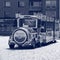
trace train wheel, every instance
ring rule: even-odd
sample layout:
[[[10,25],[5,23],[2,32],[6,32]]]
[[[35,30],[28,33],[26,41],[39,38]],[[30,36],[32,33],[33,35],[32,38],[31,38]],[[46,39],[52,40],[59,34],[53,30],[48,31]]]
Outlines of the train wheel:
[[[36,47],[40,47],[41,45],[39,41],[36,45],[38,46]]]
[[[46,45],[47,43],[45,39],[44,39],[42,43],[42,46]]]
[[[10,49],[14,49],[14,45],[9,45]]]
[[[32,43],[32,47],[35,48],[36,46],[36,44],[35,39]]]
[[[57,40],[53,40],[53,43],[57,42],[55,41]]]

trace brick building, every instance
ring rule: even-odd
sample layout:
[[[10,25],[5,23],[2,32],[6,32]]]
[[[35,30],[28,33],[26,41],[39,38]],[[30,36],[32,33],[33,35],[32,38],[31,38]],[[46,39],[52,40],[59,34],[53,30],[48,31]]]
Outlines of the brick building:
[[[0,0],[0,30],[2,32],[4,31],[4,32],[7,30],[8,32],[11,31],[14,26],[15,26],[15,22],[14,21],[15,21],[14,19],[15,19],[16,16],[15,15],[16,15],[16,13],[19,13],[23,15],[34,15],[34,14],[39,14],[41,13],[45,15],[49,16],[54,18],[59,19],[59,0]],[[10,23],[8,23],[10,18],[11,19],[11,22]],[[11,26],[9,27],[9,26]],[[13,20],[13,21],[12,21]],[[6,29],[5,29],[6,28]],[[3,34],[4,34],[4,33]]]
[[[18,13],[26,15],[32,14],[41,13],[46,14],[46,15],[54,17],[59,18],[59,0],[4,0],[0,1],[0,18],[5,18],[3,17],[7,18],[5,17],[15,18],[15,14]]]

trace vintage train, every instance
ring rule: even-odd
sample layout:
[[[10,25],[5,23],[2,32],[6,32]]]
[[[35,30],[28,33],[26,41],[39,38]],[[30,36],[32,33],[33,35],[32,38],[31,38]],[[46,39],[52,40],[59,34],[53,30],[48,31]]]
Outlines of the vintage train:
[[[49,20],[45,19],[45,20],[40,17],[33,15],[22,15],[18,17],[17,20],[17,29],[15,29],[12,33],[12,34],[9,39],[9,42],[8,43],[10,48],[14,48],[14,47],[16,44],[21,47],[22,47],[26,46],[25,47],[30,45],[34,48],[37,46],[35,45],[39,45],[39,46],[43,44],[45,44],[51,42],[56,42],[55,38],[53,37],[55,37],[54,34],[55,33],[54,30],[55,32],[54,25],[55,25],[54,20]]]

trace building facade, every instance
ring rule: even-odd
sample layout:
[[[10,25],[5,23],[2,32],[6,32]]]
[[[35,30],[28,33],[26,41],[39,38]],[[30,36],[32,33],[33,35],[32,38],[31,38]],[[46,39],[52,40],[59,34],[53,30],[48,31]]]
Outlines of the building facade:
[[[17,13],[20,13],[21,15],[36,15],[36,14],[40,14],[41,13],[50,17],[53,17],[53,18],[59,19],[59,0],[0,0],[0,32],[3,33],[3,34],[6,33],[7,30],[8,32],[13,30],[13,27],[16,27],[16,24],[15,21],[17,21],[15,19],[16,18],[16,15]],[[3,33],[3,32],[5,32]]]
[[[60,0],[59,1],[59,20],[60,18]]]
[[[11,18],[15,18],[15,14],[18,13],[22,14],[23,15],[38,14],[36,13],[40,14],[39,13],[45,14],[49,16],[54,17],[58,19],[59,17],[59,0],[12,0],[14,1],[10,0],[4,0],[0,1],[0,18],[5,18],[10,17]]]

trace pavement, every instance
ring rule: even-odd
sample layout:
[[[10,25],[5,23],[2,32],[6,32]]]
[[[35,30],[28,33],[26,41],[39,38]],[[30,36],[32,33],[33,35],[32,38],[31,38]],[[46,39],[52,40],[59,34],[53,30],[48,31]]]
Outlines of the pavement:
[[[9,49],[8,42],[9,37],[4,36],[0,36],[0,60],[60,60],[60,40],[57,40],[57,42],[52,44],[46,45],[48,46],[44,46],[34,49],[22,49],[18,48],[17,50],[17,48],[13,49]]]

